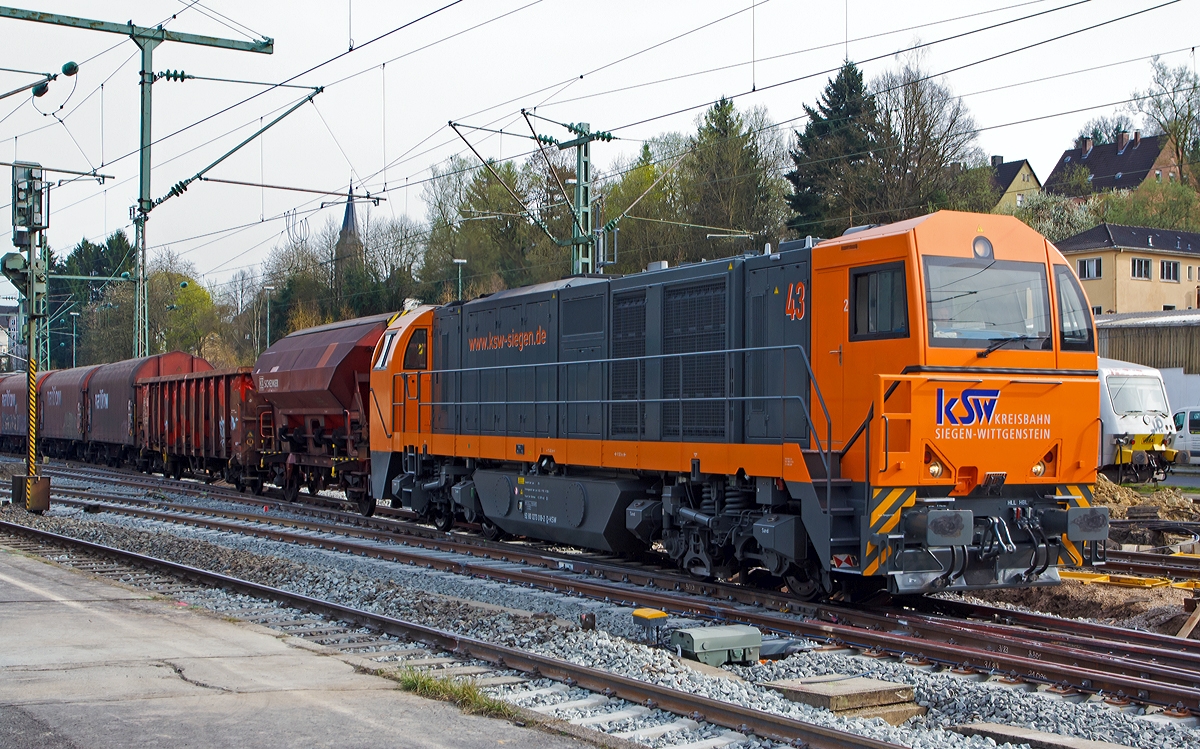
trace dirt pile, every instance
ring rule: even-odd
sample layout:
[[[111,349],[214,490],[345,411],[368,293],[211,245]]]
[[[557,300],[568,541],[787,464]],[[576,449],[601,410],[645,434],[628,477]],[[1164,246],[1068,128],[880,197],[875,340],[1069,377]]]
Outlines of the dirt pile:
[[[1093,496],[1097,502],[1110,508],[1111,518],[1126,518],[1130,507],[1159,507],[1159,518],[1181,521],[1193,521],[1200,520],[1200,507],[1176,487],[1164,487],[1148,495],[1140,494],[1132,489],[1115,484],[1101,474],[1098,474]]]

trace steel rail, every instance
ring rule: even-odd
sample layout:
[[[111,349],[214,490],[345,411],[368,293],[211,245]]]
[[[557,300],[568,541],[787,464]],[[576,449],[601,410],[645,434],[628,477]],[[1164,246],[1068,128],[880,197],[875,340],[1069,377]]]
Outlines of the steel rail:
[[[286,509],[359,528],[359,535],[386,539],[397,534],[422,538],[425,543],[447,551],[509,558],[540,566],[558,566],[619,581],[677,590],[707,597],[716,597],[777,610],[793,610],[813,618],[852,623],[870,628],[892,629],[897,625],[856,608],[826,604],[804,604],[787,595],[744,586],[700,581],[671,570],[656,569],[624,561],[617,565],[591,555],[565,555],[551,553],[532,545],[492,542],[469,535],[450,535],[416,523],[380,518],[365,518],[358,514],[271,499],[263,500],[218,487],[204,488],[166,478],[151,480],[137,475],[132,483],[148,484],[170,491],[177,490],[209,498],[223,497],[234,502],[257,506],[264,501]],[[1067,645],[1136,660],[1145,660],[1177,668],[1200,670],[1200,643],[1153,633],[1046,615],[924,597],[905,601],[910,609],[886,612],[895,620],[916,621],[917,609],[962,618],[990,620],[990,624],[972,623],[972,629],[1018,638],[1023,646],[1031,640]],[[102,480],[114,479],[125,482],[125,472],[92,468]],[[990,651],[1002,646],[989,638],[975,643]],[[381,530],[384,534],[362,533],[363,527]],[[1142,674],[1142,670],[1129,663],[1129,674]],[[175,505],[177,510],[195,512],[196,508]],[[345,532],[344,528],[323,528],[329,532]],[[962,639],[958,636],[943,634],[941,639]],[[265,521],[261,515],[245,517]]]
[[[605,600],[616,598],[640,606],[650,606],[687,615],[748,623],[769,631],[830,641],[864,650],[932,660],[943,665],[1017,674],[1033,682],[1068,685],[1084,691],[1112,693],[1165,705],[1200,706],[1200,671],[1195,665],[1155,663],[1031,638],[1025,630],[1002,634],[990,628],[986,631],[972,629],[971,622],[943,622],[915,615],[904,619],[844,610],[826,620],[815,618],[799,619],[733,605],[714,599],[699,599],[653,588],[621,588],[553,570],[523,567],[500,569],[481,560],[439,558],[429,554],[424,542],[415,546],[386,546],[349,540],[346,529],[309,521],[186,507],[164,510],[106,504],[100,508],[116,513],[289,542],[301,542],[323,548],[486,578],[516,582],[545,590]],[[475,555],[477,548],[454,548],[451,542],[428,544],[436,550]],[[395,541],[367,529],[354,529],[360,535],[374,540]],[[324,536],[304,535],[268,526],[288,526]],[[1170,651],[1159,650],[1160,661],[1172,660]],[[1093,646],[1105,652],[1114,644],[1100,642]],[[95,499],[67,501],[79,505],[95,504]],[[896,633],[898,623],[911,632]]]
[[[1109,550],[1106,555],[1107,559],[1103,570],[1119,570],[1154,576],[1176,578],[1187,580],[1200,580],[1200,557],[1188,557],[1140,552]]]
[[[736,730],[783,742],[803,741],[814,749],[899,749],[898,745],[704,697],[503,645],[495,644],[458,634],[206,570],[0,520],[0,529],[15,535],[22,535],[117,558],[124,562],[163,571],[207,585],[271,600],[284,605],[372,628],[388,634],[426,643],[467,658],[479,659],[499,666],[565,682],[632,702],[684,715]]]

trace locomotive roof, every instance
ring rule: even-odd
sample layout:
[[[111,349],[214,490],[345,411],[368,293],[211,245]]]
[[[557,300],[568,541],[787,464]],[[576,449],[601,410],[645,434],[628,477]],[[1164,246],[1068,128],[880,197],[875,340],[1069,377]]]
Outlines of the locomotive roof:
[[[566,288],[572,288],[587,284],[605,283],[615,277],[600,278],[581,276],[574,276],[554,281],[503,290],[483,297],[478,297],[464,303],[466,305],[490,302],[514,296],[540,293],[560,290]]]

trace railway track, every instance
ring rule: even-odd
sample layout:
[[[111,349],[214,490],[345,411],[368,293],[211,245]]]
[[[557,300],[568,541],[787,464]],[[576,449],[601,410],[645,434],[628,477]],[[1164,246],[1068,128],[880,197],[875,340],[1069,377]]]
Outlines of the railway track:
[[[587,555],[561,555],[517,544],[497,544],[461,534],[443,534],[430,528],[384,519],[353,518],[359,525],[349,527],[328,522],[204,508],[55,487],[61,502],[132,516],[306,544],[567,593],[658,608],[693,617],[751,624],[769,632],[805,637],[838,646],[958,669],[997,672],[1045,684],[1117,696],[1163,705],[1200,706],[1200,643],[1082,622],[981,607],[944,605],[934,614],[913,610],[876,613],[843,606],[803,604],[775,592],[699,581],[647,565],[635,565]]]
[[[1110,550],[1107,554],[1106,570],[1128,572],[1144,575],[1187,580],[1200,580],[1200,556],[1179,556],[1141,552]]]
[[[84,553],[85,559],[75,559],[82,570],[104,573],[124,582],[148,584],[155,590],[176,594],[199,585],[231,591],[273,603],[296,612],[323,617],[319,621],[254,607],[240,613],[248,620],[267,623],[316,642],[333,642],[338,649],[373,649],[385,653],[408,653],[426,661],[431,648],[465,659],[487,662],[502,670],[512,670],[554,680],[568,686],[585,688],[606,700],[617,699],[649,709],[669,711],[692,723],[703,721],[731,729],[744,738],[747,733],[814,749],[898,749],[898,745],[708,698],[584,666],[316,598],[238,578],[0,520],[0,540],[30,552],[61,558],[56,549]]]

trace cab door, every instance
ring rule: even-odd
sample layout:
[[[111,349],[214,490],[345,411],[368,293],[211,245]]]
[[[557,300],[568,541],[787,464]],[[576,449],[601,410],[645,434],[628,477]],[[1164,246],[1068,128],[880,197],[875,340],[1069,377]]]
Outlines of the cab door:
[[[398,394],[403,414],[404,432],[411,433],[430,432],[432,408],[429,404],[432,393],[431,378],[429,372],[429,328],[419,327],[411,329],[404,345],[400,374],[397,379],[402,383],[402,391]]]
[[[847,270],[842,268],[816,272],[811,296],[813,320],[812,330],[813,344],[810,357],[816,376],[816,385],[830,413],[833,449],[840,449],[848,435],[844,434],[842,408],[845,372],[844,368],[849,297],[847,291]],[[822,446],[828,448],[824,414],[814,389],[810,411]],[[815,440],[810,447],[817,447]]]

